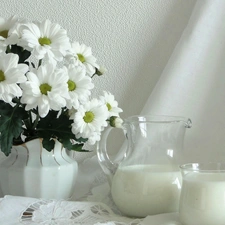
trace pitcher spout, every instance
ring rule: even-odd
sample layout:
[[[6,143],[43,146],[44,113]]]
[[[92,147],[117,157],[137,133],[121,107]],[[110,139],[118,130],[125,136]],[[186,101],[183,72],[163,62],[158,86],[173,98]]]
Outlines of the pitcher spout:
[[[187,128],[191,128],[192,126],[192,122],[190,118],[188,118],[185,122],[185,127]]]

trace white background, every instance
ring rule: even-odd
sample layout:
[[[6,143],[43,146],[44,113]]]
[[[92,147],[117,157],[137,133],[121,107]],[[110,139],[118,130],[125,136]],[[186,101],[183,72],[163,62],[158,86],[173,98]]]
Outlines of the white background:
[[[141,112],[153,88],[157,82],[185,28],[187,24],[196,1],[192,0],[91,0],[1,0],[1,16],[7,18],[14,14],[31,20],[42,20],[48,18],[52,21],[58,23],[67,30],[71,39],[78,41],[92,47],[93,53],[97,58],[99,64],[103,64],[108,70],[104,76],[95,78],[95,84],[98,90],[95,94],[101,94],[100,90],[107,90],[113,93],[124,111],[121,115],[124,118]],[[118,143],[113,143],[117,149],[122,140],[118,140]]]

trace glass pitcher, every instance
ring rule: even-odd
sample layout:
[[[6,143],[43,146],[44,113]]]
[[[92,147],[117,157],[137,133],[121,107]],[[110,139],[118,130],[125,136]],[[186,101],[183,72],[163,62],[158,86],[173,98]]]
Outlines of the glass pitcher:
[[[97,149],[98,160],[104,172],[108,175],[111,188],[111,194],[114,202],[120,211],[127,216],[136,217],[145,217],[148,215],[153,215],[162,213],[166,213],[178,211],[179,199],[181,188],[181,177],[179,165],[184,162],[182,151],[184,138],[186,129],[191,127],[191,120],[183,117],[167,116],[143,116],[140,115],[127,118],[123,124],[124,133],[127,139],[127,147],[120,150],[122,153],[122,159],[112,161],[107,151],[107,142],[108,136],[112,128],[108,127],[103,134]]]

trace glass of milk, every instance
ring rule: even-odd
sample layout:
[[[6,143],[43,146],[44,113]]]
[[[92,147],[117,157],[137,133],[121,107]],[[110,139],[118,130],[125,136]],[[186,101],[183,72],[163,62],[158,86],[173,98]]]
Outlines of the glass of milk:
[[[221,225],[225,224],[225,163],[192,163],[188,164],[185,164],[180,167],[183,179],[180,199],[179,210],[179,214],[180,222],[184,225]]]

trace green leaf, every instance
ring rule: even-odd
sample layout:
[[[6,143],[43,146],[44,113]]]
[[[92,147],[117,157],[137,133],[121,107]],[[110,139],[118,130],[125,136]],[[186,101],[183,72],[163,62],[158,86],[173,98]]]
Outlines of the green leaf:
[[[76,142],[80,142],[85,143],[88,139],[89,138],[85,138],[79,137],[81,138],[74,138],[74,140],[78,141]]]
[[[9,113],[9,112],[13,110],[13,108],[10,104],[6,104],[4,101],[0,100],[0,115],[5,115],[6,117]]]
[[[22,120],[25,116],[25,112],[23,108],[15,106],[14,108],[8,104],[7,104],[2,101],[0,101],[0,116],[1,114],[0,121],[0,129],[1,137],[0,135],[1,147],[1,151],[7,156],[10,154],[14,138],[18,138],[22,132],[23,130],[22,126],[23,124]]]
[[[10,52],[18,55],[19,57],[19,63],[24,63],[26,60],[27,59],[30,57],[31,53],[30,51],[24,49],[20,46],[14,45],[12,45],[10,50],[7,52]]]
[[[42,142],[43,147],[48,151],[50,152],[54,147],[55,143],[55,142],[52,138],[51,140],[44,138]]]
[[[38,137],[42,138],[45,140],[43,144],[43,147],[45,142],[45,148],[48,150],[52,149],[52,145],[49,143],[52,138],[54,138],[61,142],[64,147],[69,150],[82,151],[87,151],[82,149],[83,145],[83,144],[88,139],[80,138],[77,139],[75,135],[72,133],[71,128],[73,121],[68,119],[68,117],[66,113],[62,114],[58,117],[57,116],[58,112],[54,111],[50,111],[48,115],[44,118],[40,118],[40,120],[37,126],[37,131]],[[80,143],[72,144],[71,139],[75,140],[77,140],[75,141]]]
[[[50,111],[48,115],[45,117],[40,119],[36,129],[38,137],[43,138],[47,142],[47,140],[51,140],[53,138],[57,139],[58,141],[62,143],[65,148],[69,149],[73,146],[72,145],[70,140],[75,138],[75,136],[71,131],[71,125],[73,121],[68,119],[68,118],[67,114],[61,114],[58,118],[57,116],[58,112],[54,111]],[[50,144],[46,144],[45,149],[49,150],[50,148]]]
[[[57,116],[58,112],[54,111],[50,111],[48,115],[46,117],[42,118],[40,118],[40,120],[37,126],[37,130],[38,134],[39,137],[51,139],[52,138],[56,138],[59,140],[70,139],[74,138],[74,136],[71,131],[71,126],[72,122],[73,121],[68,119],[68,116],[63,114],[58,117]]]
[[[83,147],[84,144],[76,144],[72,145],[73,146],[69,149],[72,150],[80,152],[91,152],[88,150],[84,150]]]
[[[72,148],[72,144],[70,139],[66,138],[64,140],[60,140],[60,141],[64,147],[65,148],[70,150]]]

